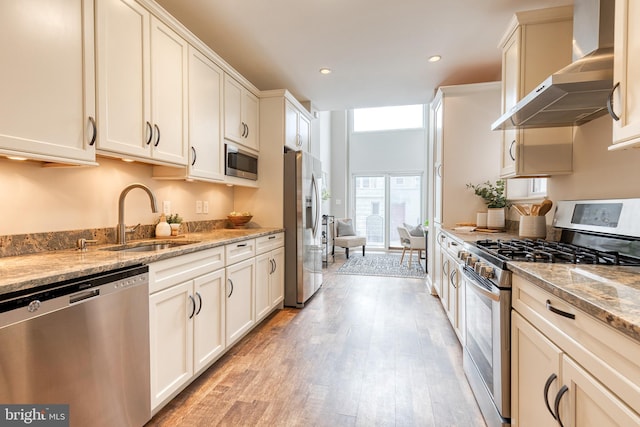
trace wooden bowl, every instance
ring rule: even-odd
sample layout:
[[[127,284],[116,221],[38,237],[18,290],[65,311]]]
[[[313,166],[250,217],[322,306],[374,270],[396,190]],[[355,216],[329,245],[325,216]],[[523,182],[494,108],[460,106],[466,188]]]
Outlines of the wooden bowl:
[[[232,224],[233,224],[234,228],[245,228],[247,223],[252,219],[252,216],[227,216],[227,217]]]

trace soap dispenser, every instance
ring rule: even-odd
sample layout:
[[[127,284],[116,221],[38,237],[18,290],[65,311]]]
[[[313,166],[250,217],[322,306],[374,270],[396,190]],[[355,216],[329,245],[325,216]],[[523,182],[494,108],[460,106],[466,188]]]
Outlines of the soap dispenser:
[[[156,237],[169,237],[171,234],[171,228],[169,224],[167,223],[165,213],[161,214],[159,222],[156,226],[155,233]]]

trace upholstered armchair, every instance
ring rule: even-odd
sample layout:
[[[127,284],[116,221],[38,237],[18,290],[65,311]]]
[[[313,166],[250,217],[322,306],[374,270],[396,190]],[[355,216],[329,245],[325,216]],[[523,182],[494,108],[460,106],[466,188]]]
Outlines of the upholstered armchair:
[[[366,237],[356,235],[353,225],[352,219],[348,218],[344,218],[342,219],[336,219],[335,224],[336,230],[334,242],[332,249],[332,254],[335,254],[335,246],[343,247],[345,250],[346,258],[349,259],[349,250],[350,248],[362,246],[362,255],[365,256]]]
[[[417,236],[411,235],[408,229],[403,226],[399,226],[397,229],[403,249],[403,250],[400,262],[402,265],[406,250],[409,249],[409,253],[408,266],[410,267],[412,263],[412,254],[413,250],[417,250],[419,259],[421,258],[421,254],[424,249],[425,251],[426,240],[426,236]]]

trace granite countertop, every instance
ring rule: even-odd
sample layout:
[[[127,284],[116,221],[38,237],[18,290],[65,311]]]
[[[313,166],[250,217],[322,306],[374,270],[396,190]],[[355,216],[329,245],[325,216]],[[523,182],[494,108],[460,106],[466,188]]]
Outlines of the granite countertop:
[[[543,289],[603,322],[622,333],[640,342],[640,267],[534,263],[509,261],[508,268],[515,274],[521,276]],[[464,232],[447,229],[445,231],[462,241],[471,242],[482,239],[510,239],[518,236],[514,233],[502,233]]]
[[[634,339],[640,342],[640,267],[532,263],[522,262],[508,262],[509,269],[515,274],[523,277],[543,289]]]
[[[109,251],[103,249],[119,245],[104,245],[96,246],[88,245],[87,251],[71,250],[52,251],[33,254],[0,258],[0,295],[24,290],[120,268],[138,264],[146,264],[173,257],[220,246],[231,243],[284,231],[278,228],[256,228],[252,229],[219,229],[204,233],[190,233],[174,239],[163,238],[129,241],[129,245],[147,242],[156,243],[170,241],[178,242],[183,241],[192,243],[158,251],[138,252]]]

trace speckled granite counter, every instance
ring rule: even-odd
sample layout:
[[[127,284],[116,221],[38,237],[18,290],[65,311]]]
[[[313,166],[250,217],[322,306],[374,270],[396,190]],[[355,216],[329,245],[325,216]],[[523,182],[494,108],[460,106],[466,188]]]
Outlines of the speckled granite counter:
[[[514,274],[520,275],[541,288],[573,305],[579,309],[604,322],[615,329],[633,338],[640,341],[640,267],[628,267],[562,264],[549,264],[518,262],[508,262],[509,268]]]
[[[195,243],[152,252],[123,252],[103,250],[114,245],[89,246],[87,251],[69,250],[52,251],[35,254],[0,258],[0,295],[107,271],[136,264],[146,264],[163,259],[169,258],[219,246],[247,239],[277,233],[285,230],[274,228],[256,228],[252,229],[221,229],[203,233],[192,233],[170,241],[186,241]],[[128,242],[133,243],[168,241],[160,238],[158,239],[139,240]]]

